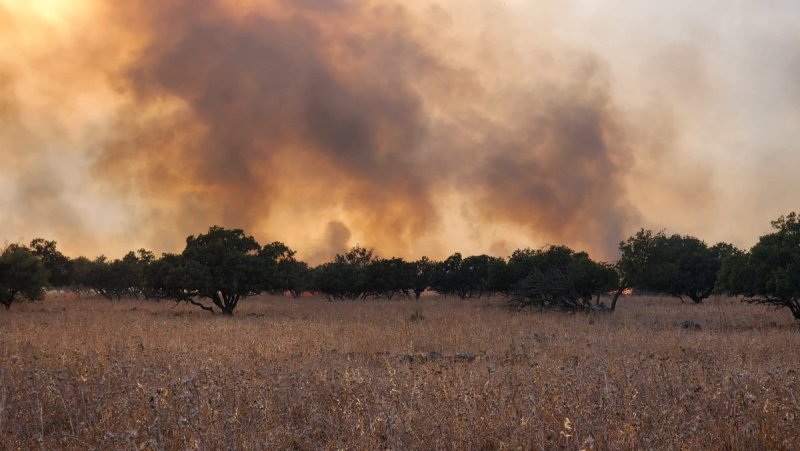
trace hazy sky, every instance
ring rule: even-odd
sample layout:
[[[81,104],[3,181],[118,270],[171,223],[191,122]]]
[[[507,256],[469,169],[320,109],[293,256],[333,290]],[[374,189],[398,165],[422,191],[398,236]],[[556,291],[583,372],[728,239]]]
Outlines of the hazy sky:
[[[564,243],[613,260],[618,241],[644,226],[750,247],[777,216],[798,208],[800,161],[800,4],[794,1],[672,1],[594,0],[510,1],[226,0],[109,2],[92,0],[0,0],[0,237],[11,243],[39,236],[55,239],[67,254],[119,256],[130,248],[179,251],[185,238],[215,224],[246,229],[262,242],[282,240],[314,263],[357,243],[377,248],[380,255],[444,257],[454,251],[508,255],[514,248]]]

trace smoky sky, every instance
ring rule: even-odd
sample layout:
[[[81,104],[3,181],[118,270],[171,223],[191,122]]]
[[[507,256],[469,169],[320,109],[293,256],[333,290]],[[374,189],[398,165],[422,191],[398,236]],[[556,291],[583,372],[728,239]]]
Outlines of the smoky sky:
[[[429,49],[397,5],[389,12],[362,1],[277,3],[278,12],[271,14],[257,10],[236,16],[216,2],[144,2],[120,14],[148,38],[133,60],[118,74],[120,87],[131,99],[132,106],[116,125],[118,132],[103,147],[94,168],[96,176],[115,184],[122,178],[135,196],[169,198],[170,213],[155,220],[175,222],[177,230],[200,227],[212,220],[253,229],[284,200],[313,209],[326,204],[340,205],[365,242],[407,254],[415,237],[439,228],[435,193],[451,188],[473,200],[476,211],[487,221],[510,221],[557,239],[575,242],[606,253],[613,248],[632,212],[620,184],[617,161],[625,157],[624,141],[614,135],[615,115],[602,82],[596,82],[594,73],[579,74],[573,88],[554,86],[521,93],[518,103],[525,116],[497,125],[477,111],[457,112],[480,126],[479,130],[466,130],[463,123],[435,129],[434,110],[449,107],[447,91],[436,83],[443,78],[479,99],[481,94],[470,75]],[[180,102],[180,109],[143,126],[137,112],[167,100]],[[315,185],[306,195],[292,193],[297,185]],[[301,158],[306,166],[299,173],[294,166]],[[338,218],[323,218],[325,224]]]
[[[121,14],[141,28],[148,40],[133,60],[118,74],[120,87],[131,98],[131,106],[115,125],[117,131],[102,147],[93,172],[113,185],[122,178],[135,196],[167,198],[171,208],[165,220],[175,222],[179,230],[215,221],[253,229],[274,210],[276,197],[310,209],[332,204],[341,205],[365,231],[365,237],[376,242],[383,236],[411,237],[436,223],[436,212],[429,200],[437,170],[416,157],[428,127],[424,100],[414,83],[442,70],[409,33],[401,19],[396,24],[359,2],[281,3],[275,17],[258,11],[235,17],[215,1],[206,1],[201,6],[187,2],[144,2]],[[166,101],[180,103],[178,110],[148,122],[140,112]],[[347,31],[349,24],[358,24],[357,30]]]
[[[227,0],[108,2],[85,1],[74,17],[55,12],[49,22],[0,10],[0,21],[10,42],[27,50],[17,59],[0,60],[0,113],[3,154],[17,170],[3,173],[1,202],[4,211],[19,211],[1,230],[13,239],[26,233],[23,224],[36,223],[32,230],[79,243],[72,252],[97,253],[104,243],[116,249],[148,247],[158,251],[175,251],[186,237],[214,224],[245,229],[264,242],[282,240],[316,263],[355,244],[376,248],[381,255],[442,257],[454,251],[487,252],[562,243],[588,250],[597,258],[614,259],[617,242],[640,227],[688,224],[686,232],[703,231],[706,211],[726,195],[717,182],[714,159],[696,151],[712,129],[707,118],[724,116],[706,105],[723,105],[718,99],[724,73],[707,52],[715,38],[687,19],[685,33],[639,45],[640,67],[614,46],[633,37],[592,30],[593,24],[607,23],[600,12],[580,19],[588,37],[595,31],[597,40],[564,35],[556,24],[568,29],[577,19],[549,1],[527,20],[514,21],[511,12],[478,2],[412,4],[358,0],[249,2]],[[683,207],[695,209],[694,215],[661,215]],[[644,82],[632,76],[637,71],[652,75]],[[32,40],[38,29],[46,45]]]

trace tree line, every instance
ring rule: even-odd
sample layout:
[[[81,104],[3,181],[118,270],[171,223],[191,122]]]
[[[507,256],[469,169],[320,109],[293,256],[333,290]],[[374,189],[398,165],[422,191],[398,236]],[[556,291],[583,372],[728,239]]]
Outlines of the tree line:
[[[157,255],[144,249],[130,252],[120,259],[110,260],[102,256],[93,260],[83,257],[71,259],[60,253],[55,242],[37,238],[28,245],[11,244],[0,253],[0,301],[8,310],[14,302],[42,299],[47,288],[95,293],[110,300],[126,297],[170,300],[192,304],[207,311],[232,315],[241,299],[262,293],[318,294],[332,301],[367,299],[419,298],[426,290],[463,299],[503,295],[511,307],[522,308],[556,309],[566,311],[615,310],[620,296],[628,290],[666,294],[698,304],[715,293],[743,296],[746,301],[789,308],[796,319],[800,319],[800,221],[794,212],[773,221],[773,232],[763,236],[748,252],[727,243],[708,245],[698,238],[643,229],[619,244],[620,258],[615,264],[593,261],[587,253],[560,246],[518,250],[506,259],[487,255],[463,256],[458,252],[439,262],[424,257],[415,261],[378,257],[373,250],[357,246],[314,268],[296,258],[296,252],[278,241],[262,245],[242,230],[212,226],[207,233],[188,237],[182,253]],[[608,307],[600,298],[605,294],[611,298]]]

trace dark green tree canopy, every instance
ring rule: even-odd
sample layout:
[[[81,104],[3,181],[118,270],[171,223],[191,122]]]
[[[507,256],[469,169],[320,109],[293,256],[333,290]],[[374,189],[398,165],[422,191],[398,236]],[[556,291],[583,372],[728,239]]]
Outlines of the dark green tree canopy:
[[[455,253],[443,261],[436,264],[432,271],[430,282],[431,289],[442,295],[455,295],[462,299],[485,296],[504,291],[505,283],[505,263],[502,258],[485,255],[470,256],[465,258],[459,253]]]
[[[93,261],[83,256],[81,256],[74,259],[70,260],[70,281],[69,285],[70,289],[78,293],[89,291],[91,291],[90,278],[94,266]]]
[[[277,240],[263,246],[242,230],[212,226],[207,233],[189,237],[181,254],[165,254],[160,258],[143,248],[112,261],[102,256],[92,260],[80,257],[72,261],[58,251],[56,242],[37,238],[28,247],[13,245],[6,248],[4,298],[37,298],[38,292],[12,288],[8,276],[11,261],[22,262],[27,254],[44,268],[46,280],[40,285],[92,290],[110,299],[118,299],[124,296],[171,299],[194,304],[212,312],[216,309],[231,315],[241,299],[264,292],[299,296],[303,291],[315,291],[331,299],[357,299],[420,296],[427,288],[446,295],[468,298],[500,294],[510,296],[512,303],[575,310],[588,309],[593,296],[599,305],[601,295],[617,288],[611,310],[624,289],[633,288],[668,294],[700,303],[714,291],[746,295],[754,301],[785,305],[800,313],[796,303],[798,288],[798,216],[792,213],[773,222],[776,232],[762,237],[748,254],[725,242],[710,246],[693,236],[673,235],[642,229],[620,244],[621,257],[615,265],[593,261],[586,252],[577,252],[565,246],[549,246],[538,250],[522,249],[515,251],[508,260],[486,255],[463,256],[457,252],[443,261],[434,262],[425,257],[413,263],[399,258],[378,258],[372,249],[358,246],[313,269],[296,259],[294,250]]]
[[[567,311],[587,311],[593,309],[592,298],[615,288],[618,284],[616,271],[609,265],[591,260],[586,252],[576,252],[565,246],[551,246],[541,250],[522,249],[514,252],[508,262],[508,271],[512,286],[511,305],[518,307],[530,307],[555,309]]]
[[[313,269],[310,274],[311,281],[310,285],[313,290],[321,294],[329,300],[352,300],[361,298],[365,292],[364,268],[349,264],[342,261],[335,261],[322,264]]]
[[[295,257],[296,252],[281,242],[273,242],[265,245],[258,254],[262,262],[264,273],[263,290],[271,293],[280,294],[289,291],[298,296],[302,286],[301,277],[309,270],[305,263],[297,261]]]
[[[621,255],[616,265],[620,276],[620,290],[646,285],[651,286],[664,285],[664,276],[669,269],[665,267],[666,263],[665,248],[664,244],[667,238],[663,231],[655,232],[649,230],[642,229],[620,244]]]
[[[446,259],[436,264],[431,279],[431,288],[438,293],[442,295],[456,295],[463,299],[466,298],[469,292],[469,281],[465,278],[462,270],[463,260],[461,253],[455,253]]]
[[[734,295],[744,295],[749,302],[768,304],[788,308],[796,319],[800,320],[800,218],[793,212],[772,221],[774,232],[761,237],[756,245],[752,247],[749,253],[735,253],[725,260],[720,271],[718,289]]]
[[[110,261],[104,256],[100,256],[93,261],[89,261],[82,257],[73,261],[73,282],[75,286],[85,287],[110,300],[118,300],[124,297],[136,297],[143,296],[147,298],[152,297],[146,278],[147,267],[155,262],[155,257],[153,253],[144,249],[135,252],[131,251],[122,258]]]
[[[726,243],[719,243],[715,246],[709,247],[702,241],[694,237],[688,236],[673,235],[664,239],[661,244],[664,248],[662,255],[665,260],[660,266],[663,272],[661,276],[651,284],[645,283],[641,287],[653,291],[662,292],[681,299],[685,296],[698,304],[711,295],[715,287],[718,273],[722,265],[722,261],[730,254],[737,252],[734,247]]]
[[[285,284],[283,291],[289,291],[293,297],[298,297],[304,292],[311,290],[310,274],[311,270],[307,263],[299,260],[288,260],[279,264],[278,272],[281,278],[281,283]]]
[[[412,286],[412,290],[416,299],[419,299],[422,293],[431,287],[431,282],[435,268],[437,263],[430,260],[425,255],[422,258],[412,263],[414,269],[414,273]]]
[[[375,258],[373,250],[356,245],[356,246],[352,248],[345,254],[337,254],[335,257],[334,262],[339,263],[343,263],[362,268],[366,268],[373,260]]]
[[[64,288],[71,284],[72,280],[72,271],[70,259],[61,253],[57,248],[57,242],[39,238],[32,240],[29,247],[33,254],[37,256],[42,262],[48,273],[49,286],[56,288]]]
[[[383,259],[379,258],[371,261],[366,268],[365,276],[366,280],[366,294],[374,297],[391,299],[396,296],[407,297],[413,289],[416,275],[416,268],[414,264],[407,262],[400,258],[395,258]]]
[[[188,237],[185,248],[181,255],[184,260],[173,266],[172,271],[184,272],[181,274],[173,274],[168,280],[185,282],[184,286],[171,286],[170,293],[180,292],[191,293],[200,298],[208,300],[225,314],[232,315],[241,298],[259,294],[263,289],[266,276],[262,258],[258,255],[262,249],[258,242],[251,236],[246,235],[242,229],[228,229],[213,225],[207,233]]]
[[[717,275],[724,259],[737,252],[736,248],[726,243],[719,243],[711,247],[704,242],[692,236],[673,235],[667,236],[663,231],[657,232],[643,229],[620,244],[621,256],[616,265],[620,278],[620,283],[612,304],[613,310],[619,296],[625,289],[634,288],[663,293],[680,298],[688,297],[695,303],[700,303],[714,292],[717,281]]]
[[[357,245],[344,254],[337,254],[332,262],[323,264],[315,268],[311,274],[313,290],[317,291],[330,300],[365,299],[370,293],[370,288],[367,277],[368,268],[377,260],[372,249],[368,249]]]
[[[0,255],[0,301],[8,311],[14,302],[40,300],[44,298],[46,287],[48,283],[48,274],[43,263],[34,252],[24,246],[12,244],[6,247]]]

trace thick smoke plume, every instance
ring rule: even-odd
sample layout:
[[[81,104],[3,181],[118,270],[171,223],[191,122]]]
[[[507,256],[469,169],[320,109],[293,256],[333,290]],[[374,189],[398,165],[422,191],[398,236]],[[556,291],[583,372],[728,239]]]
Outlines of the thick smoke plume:
[[[550,0],[489,2],[482,0],[139,0],[0,0],[0,241],[25,242],[37,236],[55,239],[67,254],[119,256],[131,248],[177,251],[187,235],[199,233],[212,224],[244,228],[262,241],[282,240],[315,264],[355,244],[376,248],[380,255],[445,257],[449,252],[506,254],[519,247],[561,243],[588,250],[597,258],[614,259],[616,242],[643,226],[750,246],[772,218],[796,208],[800,164],[797,89],[800,7],[795,1],[751,2],[730,9],[691,1]]]
[[[347,227],[360,242],[378,247],[385,253],[411,254],[420,251],[414,241],[429,235],[445,235],[438,207],[443,192],[455,192],[482,221],[514,224],[538,238],[531,246],[557,241],[588,247],[607,257],[632,213],[621,184],[620,169],[627,152],[602,70],[595,68],[590,56],[581,55],[578,72],[536,75],[535,83],[519,86],[516,99],[507,99],[498,117],[495,93],[479,79],[478,68],[452,61],[430,44],[403,6],[354,1],[308,2],[274,2],[267,6],[234,6],[220,1],[206,0],[201,2],[151,1],[117,4],[108,16],[143,40],[128,62],[115,74],[117,87],[129,100],[95,162],[94,175],[135,200],[142,224],[164,240],[155,245],[165,247],[177,237],[212,223],[248,228],[260,234],[281,235],[282,224],[272,218],[297,216],[291,227],[330,232],[328,223]]]
[[[279,208],[310,214],[316,222],[292,225],[320,230],[330,221],[343,219],[361,231],[364,240],[405,253],[411,240],[436,226],[437,216],[430,197],[440,168],[431,167],[421,156],[429,119],[420,84],[446,70],[413,37],[399,7],[374,7],[358,2],[282,2],[251,10],[235,10],[217,1],[200,2],[138,2],[132,7],[119,7],[111,13],[137,28],[137,35],[147,36],[143,46],[119,75],[120,88],[130,97],[130,106],[114,127],[120,131],[105,144],[95,167],[95,174],[145,200],[146,220],[169,225],[181,233],[215,222],[258,230],[275,228],[269,222]],[[324,217],[324,213],[336,215],[342,210],[347,218]]]
[[[625,175],[632,162],[631,132],[638,126],[620,112],[604,61],[595,54],[562,45],[543,30],[540,42],[515,47],[500,28],[465,33],[470,23],[435,6],[361,0],[300,1],[144,0],[135,2],[88,3],[101,30],[76,40],[65,52],[81,67],[55,67],[48,71],[77,93],[93,91],[82,79],[101,79],[107,89],[103,119],[83,121],[92,125],[70,135],[75,163],[92,176],[86,183],[112,207],[116,220],[106,220],[116,240],[135,235],[136,240],[122,246],[175,250],[186,235],[200,232],[211,224],[245,228],[263,241],[280,240],[301,251],[301,256],[319,262],[356,243],[377,248],[382,255],[442,257],[450,252],[506,252],[518,247],[563,243],[590,250],[596,257],[613,258],[616,243],[628,233],[637,214],[627,197]],[[64,217],[69,227],[80,231],[90,219],[68,194],[75,182],[27,180],[16,184],[16,205],[46,198],[35,211],[50,211]],[[6,124],[17,116],[15,92],[0,88],[0,115]],[[31,143],[40,156],[19,167],[33,167],[48,153]],[[16,72],[0,67],[0,80],[13,80]],[[78,99],[54,100],[80,110]]]

